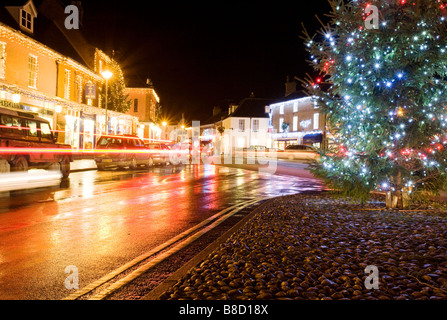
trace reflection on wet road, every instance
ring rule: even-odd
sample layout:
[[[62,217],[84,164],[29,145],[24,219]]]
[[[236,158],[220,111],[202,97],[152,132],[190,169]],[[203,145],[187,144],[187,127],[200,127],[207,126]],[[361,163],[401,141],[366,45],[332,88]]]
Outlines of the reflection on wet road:
[[[271,197],[311,190],[320,190],[322,185],[316,180],[305,178],[264,174],[253,171],[210,165],[190,165],[175,167],[157,167],[144,171],[91,171],[72,173],[69,180],[63,182],[60,188],[46,188],[37,190],[15,191],[0,195],[0,299],[58,299],[67,295],[68,291],[64,286],[64,281],[67,276],[64,272],[66,266],[73,265],[79,269],[81,287],[148,250],[198,223],[219,211],[236,203],[261,197]]]

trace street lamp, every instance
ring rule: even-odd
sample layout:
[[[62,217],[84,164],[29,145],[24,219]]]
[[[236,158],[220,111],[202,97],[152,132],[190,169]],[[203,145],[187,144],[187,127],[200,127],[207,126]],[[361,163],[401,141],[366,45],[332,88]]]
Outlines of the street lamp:
[[[105,116],[106,130],[106,134],[110,133],[109,132],[108,119],[108,80],[112,77],[113,73],[112,72],[108,70],[105,70],[101,73],[102,75],[106,81],[106,88],[105,107],[106,111]]]
[[[167,131],[166,133],[167,129],[166,127],[167,125],[167,121],[162,121],[162,137],[167,140]]]

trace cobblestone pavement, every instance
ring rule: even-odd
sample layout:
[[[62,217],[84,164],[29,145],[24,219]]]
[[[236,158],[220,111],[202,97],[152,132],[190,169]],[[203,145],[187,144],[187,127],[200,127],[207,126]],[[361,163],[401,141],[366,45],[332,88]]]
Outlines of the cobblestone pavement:
[[[443,300],[447,298],[447,211],[437,210],[405,211],[388,210],[379,198],[362,205],[339,199],[327,194],[300,194],[273,199],[241,229],[233,235],[202,263],[194,269],[180,282],[163,295],[161,299],[202,299],[215,300],[232,299],[237,300],[260,299],[342,299]],[[374,273],[364,272],[367,266],[377,266],[378,278],[374,278]],[[377,285],[378,289],[370,288]]]

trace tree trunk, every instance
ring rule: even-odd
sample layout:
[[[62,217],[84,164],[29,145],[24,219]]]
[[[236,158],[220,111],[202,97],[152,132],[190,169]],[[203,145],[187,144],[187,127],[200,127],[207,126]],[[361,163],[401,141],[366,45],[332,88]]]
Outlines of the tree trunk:
[[[408,208],[409,200],[409,195],[407,191],[401,192],[400,190],[398,191],[391,191],[387,192],[386,197],[386,206],[387,208],[396,209],[404,209]]]
[[[407,189],[402,187],[402,178],[401,173],[402,172],[398,171],[397,175],[391,178],[392,181],[395,187],[395,191],[388,191],[386,195],[386,207],[394,209],[404,209],[408,208],[409,200],[409,194]]]

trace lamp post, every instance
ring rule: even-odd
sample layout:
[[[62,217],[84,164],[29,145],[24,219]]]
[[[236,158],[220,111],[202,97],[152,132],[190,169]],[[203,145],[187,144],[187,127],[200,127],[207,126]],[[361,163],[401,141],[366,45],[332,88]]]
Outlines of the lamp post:
[[[163,139],[167,140],[167,132],[166,134],[167,128],[166,129],[167,125],[167,121],[163,121],[162,124],[162,135]]]
[[[111,71],[105,70],[101,73],[102,75],[106,81],[106,88],[105,107],[106,111],[105,115],[106,133],[107,134],[109,134],[108,115],[108,80],[112,77],[113,73]]]

